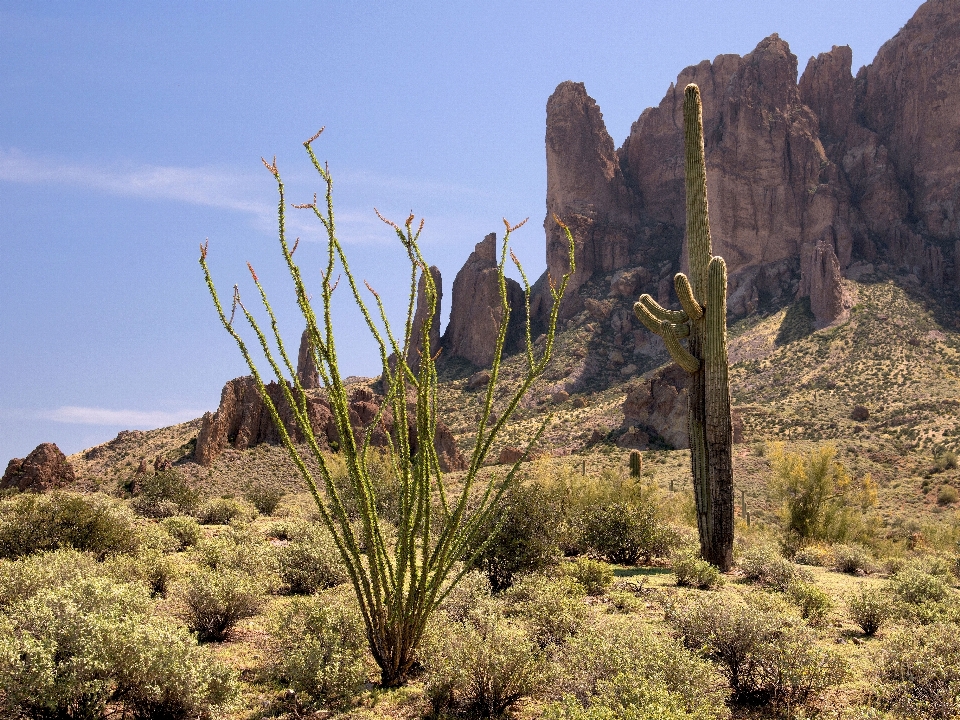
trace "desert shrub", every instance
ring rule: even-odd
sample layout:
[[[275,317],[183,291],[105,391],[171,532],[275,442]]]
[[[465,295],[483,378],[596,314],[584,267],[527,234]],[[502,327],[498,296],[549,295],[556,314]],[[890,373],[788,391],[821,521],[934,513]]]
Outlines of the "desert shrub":
[[[128,485],[134,496],[131,503],[135,511],[142,516],[154,518],[162,518],[177,515],[186,515],[194,513],[198,508],[201,497],[200,491],[192,488],[187,480],[175,468],[151,474],[138,476]]]
[[[890,579],[890,587],[897,598],[903,602],[914,605],[930,602],[938,602],[947,598],[948,590],[947,584],[941,576],[931,574],[916,566],[907,566]]]
[[[833,568],[839,572],[850,574],[854,574],[866,571],[870,565],[870,556],[861,546],[840,544],[833,546],[832,550],[833,560]]]
[[[798,609],[802,618],[813,626],[823,626],[834,607],[833,602],[828,594],[812,583],[796,579],[788,585],[786,590],[787,596]]]
[[[178,550],[184,550],[197,544],[201,536],[201,531],[198,523],[193,517],[185,516],[172,516],[163,519],[160,524],[163,528],[178,544]]]
[[[678,602],[669,607],[667,617],[686,647],[700,652],[718,663],[738,701],[766,702],[775,706],[803,704],[843,678],[844,668],[841,657],[818,646],[815,633],[773,597],[753,594],[742,597],[709,594],[695,596],[684,602]]]
[[[892,598],[880,588],[872,588],[861,587],[847,598],[847,606],[850,617],[861,628],[865,635],[872,636],[878,631],[885,620],[892,614],[890,604]]]
[[[582,586],[568,579],[554,580],[535,575],[527,576],[510,588],[505,595],[508,615],[522,617],[529,623],[533,638],[542,647],[562,644],[566,639],[580,631],[585,625],[587,613]]]
[[[195,546],[195,553],[200,563],[211,569],[230,569],[263,579],[275,572],[276,564],[276,555],[270,545],[247,528],[239,527],[228,527],[222,529],[216,536],[204,539]]]
[[[571,638],[558,658],[553,684],[553,695],[563,697],[564,703],[552,705],[548,711],[553,717],[580,716],[591,708],[613,710],[612,717],[647,717],[635,714],[643,708],[643,697],[661,697],[658,707],[669,707],[680,713],[680,717],[716,718],[729,716],[725,706],[726,693],[722,688],[722,680],[714,666],[670,638],[662,638],[628,618],[609,618],[589,631]],[[637,697],[625,689],[632,685],[643,696]]]
[[[97,564],[93,555],[70,549],[63,549],[21,557],[14,561],[0,561],[0,610],[36,595],[40,590],[68,585],[80,579],[97,573]]]
[[[563,565],[564,574],[582,586],[588,595],[594,596],[603,595],[614,580],[613,568],[608,564],[603,562],[581,557]]]
[[[118,581],[128,583],[138,583],[146,587],[152,597],[165,597],[174,575],[173,565],[169,558],[156,551],[147,551],[136,555],[124,555],[111,557],[105,562],[104,572]]]
[[[954,504],[960,499],[957,489],[949,485],[943,485],[939,490],[937,496],[937,505],[944,506]]]
[[[68,492],[55,492],[47,494],[25,493],[0,502],[0,557],[16,558],[37,552],[68,548],[93,553],[101,558],[112,553],[133,552],[140,546],[140,534],[136,520],[122,503],[102,495],[84,495]]]
[[[328,707],[343,708],[351,705],[367,678],[365,660],[367,653],[364,625],[357,609],[333,598],[325,597],[295,599],[270,620],[270,672],[274,679]]]
[[[746,549],[737,563],[746,580],[768,587],[783,591],[795,580],[810,581],[809,577],[805,571],[784,557],[774,547],[761,545]]]
[[[884,703],[900,717],[945,719],[954,718],[960,713],[960,637],[954,624],[933,624],[918,628],[902,628],[894,631],[883,642],[877,656],[876,675],[879,682],[878,692]]]
[[[773,458],[775,473],[771,485],[775,495],[782,503],[783,526],[787,545],[798,548],[811,540],[844,541],[855,535],[862,524],[862,511],[875,503],[876,492],[870,475],[856,481],[850,477],[842,464],[836,460],[836,448],[829,443],[804,455],[777,451]]]
[[[292,540],[276,552],[280,578],[285,585],[288,592],[292,594],[310,594],[346,582],[348,578],[345,566],[331,535],[322,526],[303,524],[292,532]]]
[[[211,708],[230,700],[236,689],[229,670],[208,660],[198,650],[195,639],[169,619],[155,614],[143,588],[116,583],[105,577],[86,576],[86,571],[68,579],[61,573],[64,555],[51,554],[35,562],[18,564],[19,571],[33,574],[49,563],[47,578],[8,607],[0,624],[0,711],[4,718],[102,718],[108,703],[118,707],[124,716],[142,720],[149,718],[183,720],[209,714]]]
[[[249,576],[235,570],[217,570],[201,569],[189,575],[180,590],[179,597],[183,607],[183,619],[191,631],[196,632],[200,641],[211,641],[218,642],[224,640],[239,621],[257,614],[261,605],[262,586]]]
[[[546,662],[543,654],[524,623],[518,618],[509,618],[498,612],[495,603],[478,606],[462,623],[451,622],[437,623],[424,650],[425,692],[436,717],[458,712],[471,717],[500,717],[517,701],[534,693],[545,681]]]
[[[226,525],[236,520],[243,522],[248,522],[254,519],[257,515],[256,509],[251,505],[235,498],[216,498],[208,501],[199,509],[199,522],[206,525]]]
[[[481,605],[486,606],[491,599],[491,586],[486,575],[475,570],[467,573],[460,580],[451,590],[443,600],[440,607],[449,619],[458,622],[465,622],[474,608]]]
[[[244,497],[261,515],[272,516],[286,492],[283,487],[276,483],[272,483],[264,480],[259,480],[249,483],[244,491]]]
[[[612,563],[634,565],[644,558],[648,559],[656,554],[660,547],[658,543],[660,532],[659,522],[653,507],[649,506],[637,508],[623,502],[614,502],[609,504],[597,505],[587,510],[582,517],[582,528],[584,543],[591,549],[604,557]]]
[[[693,587],[703,589],[709,589],[722,585],[722,575],[716,567],[700,557],[698,551],[687,551],[689,552],[678,553],[673,560],[672,567],[678,586]]]
[[[803,546],[798,549],[794,555],[793,560],[796,564],[817,567],[827,567],[833,564],[833,556],[830,548],[817,544]]]
[[[504,498],[499,512],[492,516],[485,531],[480,534],[479,542],[483,543],[482,550],[475,560],[477,566],[485,572],[494,590],[498,592],[510,586],[515,576],[521,573],[539,571],[555,563],[560,555],[559,540],[559,509],[544,490],[536,485],[527,486],[518,485],[511,488]]]

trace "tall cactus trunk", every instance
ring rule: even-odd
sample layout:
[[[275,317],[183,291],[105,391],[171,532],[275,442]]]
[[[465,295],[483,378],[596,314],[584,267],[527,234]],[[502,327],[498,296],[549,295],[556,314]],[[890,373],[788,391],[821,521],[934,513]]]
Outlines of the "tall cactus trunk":
[[[708,210],[701,102],[698,87],[692,84],[685,89],[684,112],[687,243],[690,277],[677,273],[675,284],[683,311],[665,310],[648,295],[643,295],[635,305],[635,313],[648,329],[662,336],[672,356],[691,376],[688,388],[688,429],[692,473],[702,557],[723,570],[731,568],[734,529],[732,455],[732,429],[726,336],[726,268],[723,259],[712,255]],[[684,335],[688,338],[686,349],[679,341]]]

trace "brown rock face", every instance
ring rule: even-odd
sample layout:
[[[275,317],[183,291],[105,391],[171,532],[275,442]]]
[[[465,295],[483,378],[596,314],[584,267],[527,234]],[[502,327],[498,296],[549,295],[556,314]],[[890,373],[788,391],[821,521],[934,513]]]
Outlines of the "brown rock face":
[[[797,286],[801,247],[830,241],[842,268],[850,262],[853,240],[849,188],[827,156],[819,138],[817,116],[802,102],[797,84],[797,61],[785,41],[772,34],[747,56],[723,55],[684,70],[659,106],[643,112],[620,152],[628,171],[628,180],[642,200],[644,213],[653,221],[681,229],[685,226],[682,133],[682,90],[690,81],[699,84],[703,100],[706,156],[714,252],[726,259],[730,276],[728,306],[733,316],[753,312],[761,299],[791,298]]]
[[[687,373],[676,365],[672,364],[659,369],[653,376],[645,378],[629,389],[623,407],[626,425],[637,427],[658,435],[675,448],[680,449],[689,447],[687,428]]]
[[[422,332],[429,310],[427,306],[425,277],[421,274],[418,286],[415,315],[413,320],[411,341],[407,356],[407,362],[415,374],[419,371],[419,365],[422,349]],[[440,347],[440,316],[442,293],[442,280],[440,270],[432,265],[429,270],[437,291],[437,298],[429,335],[429,346],[431,354],[436,354]]]
[[[452,356],[463,357],[479,367],[486,367],[492,364],[500,324],[503,315],[497,277],[497,241],[495,233],[490,233],[478,244],[454,280],[450,319],[442,340],[443,347]],[[512,344],[522,324],[522,314],[524,310],[524,296],[519,284],[508,278],[506,282],[508,303],[511,309],[507,345]]]
[[[305,389],[314,389],[320,387],[320,380],[318,367],[310,345],[310,341],[307,328],[302,333],[298,355],[297,370],[297,376],[301,386]]]
[[[14,488],[20,491],[41,492],[71,484],[76,480],[74,470],[55,443],[43,443],[35,448],[25,459],[10,459],[4,474],[0,480],[0,490]]]
[[[547,273],[557,282],[569,269],[569,247],[565,235],[554,219],[555,214],[569,226],[576,242],[576,272],[570,280],[562,312],[566,316],[577,310],[574,291],[598,272],[607,272],[630,265],[630,237],[634,232],[633,203],[622,173],[613,141],[605,127],[599,106],[586,92],[584,85],[567,81],[559,85],[547,102],[546,150],[547,172],[547,212],[544,224],[547,240]]]
[[[216,412],[204,414],[193,458],[202,465],[208,466],[228,447],[240,450],[265,442],[278,443],[280,435],[259,393],[253,376],[245,376],[227,382],[222,391],[220,406]],[[340,438],[329,403],[321,393],[311,390],[307,395],[307,410],[313,432],[322,449],[328,449],[335,443],[339,444]],[[367,388],[357,388],[350,397],[349,414],[351,427],[358,443],[373,423],[380,409],[380,398]],[[465,469],[466,463],[449,429],[438,421],[435,441],[441,467],[445,471]],[[286,431],[295,442],[303,442],[304,438],[298,427],[291,409],[279,384],[272,382],[266,386],[267,392],[277,409]],[[371,446],[387,448],[389,435],[394,432],[394,420],[391,412],[385,411],[371,433]],[[412,452],[416,451],[416,426],[410,421],[411,442]]]
[[[882,46],[873,63],[859,71],[856,81],[858,110],[864,126],[873,131],[887,148],[895,171],[910,195],[912,212],[926,234],[938,239],[954,239],[960,236],[960,145],[958,138],[960,127],[960,0],[927,0],[894,38]]]
[[[812,311],[819,326],[823,327],[845,316],[848,309],[848,303],[843,289],[839,263],[832,244],[822,240],[815,246],[804,246],[801,258],[802,277],[800,294],[809,296]]]

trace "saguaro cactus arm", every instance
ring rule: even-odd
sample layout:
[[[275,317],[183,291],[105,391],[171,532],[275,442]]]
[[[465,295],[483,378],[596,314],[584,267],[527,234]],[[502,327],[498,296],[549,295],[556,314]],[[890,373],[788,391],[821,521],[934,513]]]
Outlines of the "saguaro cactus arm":
[[[700,365],[699,360],[688,351],[680,342],[680,338],[688,337],[691,332],[687,313],[683,311],[676,311],[662,308],[649,294],[643,294],[634,306],[634,311],[639,320],[652,332],[662,337],[671,357],[687,372],[696,372]]]
[[[683,310],[692,321],[698,321],[703,315],[703,308],[696,299],[689,281],[686,275],[682,273],[677,273],[674,278],[677,295]]]

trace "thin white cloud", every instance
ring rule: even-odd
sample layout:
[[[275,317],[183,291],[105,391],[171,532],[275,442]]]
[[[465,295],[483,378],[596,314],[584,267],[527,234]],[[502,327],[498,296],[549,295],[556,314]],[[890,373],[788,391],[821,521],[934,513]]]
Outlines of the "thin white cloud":
[[[146,166],[127,168],[78,164],[31,156],[17,150],[0,150],[0,181],[34,184],[54,184],[91,188],[111,194],[154,200],[171,200],[197,205],[214,207],[265,215],[273,214],[275,206],[263,201],[264,184],[252,175],[236,173],[213,168],[195,168],[164,166]]]
[[[122,426],[126,428],[152,429],[177,424],[199,417],[202,413],[194,410],[186,410],[175,412],[153,411],[120,410],[92,407],[70,406],[62,406],[51,411],[42,411],[37,414],[39,418],[61,423],[109,426]]]

